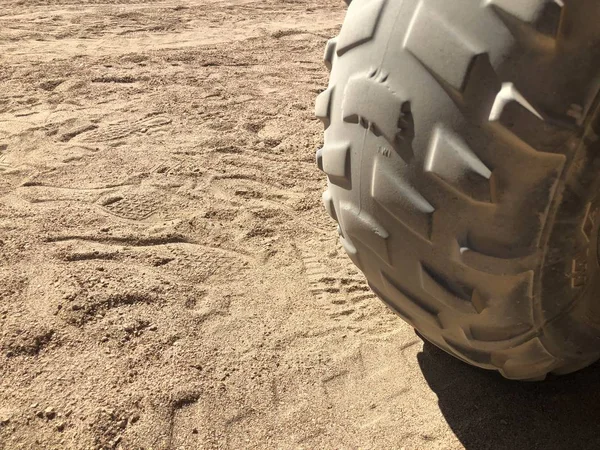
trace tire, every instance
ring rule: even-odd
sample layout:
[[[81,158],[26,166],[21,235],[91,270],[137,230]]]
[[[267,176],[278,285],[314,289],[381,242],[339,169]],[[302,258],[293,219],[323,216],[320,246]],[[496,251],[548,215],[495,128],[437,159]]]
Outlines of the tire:
[[[328,187],[323,196],[325,209],[338,222],[341,244],[380,298],[432,343],[465,362],[498,372],[509,379],[540,380],[549,373],[565,374],[587,366],[600,357],[600,268],[598,261],[600,211],[600,117],[597,79],[600,59],[600,2],[591,0],[505,0],[353,0],[339,35],[327,43],[324,62],[331,70],[329,86],[317,98],[315,111],[325,126],[324,146],[316,155],[318,167],[328,175]]]

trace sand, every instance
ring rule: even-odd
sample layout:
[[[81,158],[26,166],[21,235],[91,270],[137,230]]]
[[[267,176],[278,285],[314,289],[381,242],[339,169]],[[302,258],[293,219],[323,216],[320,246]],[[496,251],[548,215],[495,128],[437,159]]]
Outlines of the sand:
[[[313,100],[328,82],[322,57],[325,41],[338,32],[346,6],[338,1],[233,0],[164,2],[3,0],[0,11],[0,449],[401,448],[407,449],[588,448],[599,445],[600,396],[587,388],[600,379],[598,366],[576,375],[542,384],[512,384],[495,374],[468,367],[423,342],[373,295],[338,243],[336,228],[320,204],[326,178],[316,168],[313,154],[322,141],[322,124],[313,117]]]

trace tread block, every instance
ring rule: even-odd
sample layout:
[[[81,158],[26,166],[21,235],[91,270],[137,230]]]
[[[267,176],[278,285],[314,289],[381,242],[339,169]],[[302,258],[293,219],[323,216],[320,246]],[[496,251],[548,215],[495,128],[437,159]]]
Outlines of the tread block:
[[[520,379],[537,378],[542,373],[550,372],[557,363],[556,359],[546,350],[540,339],[536,337],[521,345],[507,351],[502,352],[502,358],[507,358],[500,371],[504,377],[511,379]]]
[[[474,242],[473,234],[469,231],[464,242],[460,244],[460,261],[470,268],[489,274],[498,275],[515,275],[520,273],[524,270],[523,267],[529,267],[534,264],[537,256],[535,249],[532,253],[526,254],[511,254],[512,248],[506,248],[506,245],[511,245],[503,242],[494,241],[490,238],[483,235]],[[481,231],[485,232],[487,228]]]
[[[387,302],[391,308],[398,311],[402,316],[406,316],[418,324],[424,324],[430,327],[434,327],[438,329],[442,329],[442,324],[438,318],[439,310],[435,307],[409,294],[402,288],[388,275],[382,271],[383,286],[388,295],[386,296]]]
[[[474,289],[468,286],[450,280],[426,265],[421,264],[421,285],[424,291],[444,304],[463,313],[470,314],[474,314],[478,312],[471,302]]]
[[[411,130],[402,127],[408,127],[409,123],[403,120],[407,109],[406,102],[390,89],[385,83],[387,76],[372,70],[367,77],[361,76],[352,78],[348,83],[345,90],[342,106],[343,119],[347,122],[358,123],[370,129],[377,135],[382,134],[392,146],[403,139],[403,134],[410,134]]]
[[[536,19],[543,9],[544,6],[548,3],[556,3],[556,0],[517,0],[519,1],[511,0],[485,0],[484,6],[494,6],[504,11],[505,12],[514,16],[525,22],[531,23]]]
[[[351,171],[350,164],[350,144],[346,143],[323,147],[322,151],[322,169],[330,178],[333,183],[336,178],[342,178],[346,180],[350,180],[350,175]]]
[[[442,127],[437,127],[433,133],[425,163],[425,171],[434,175],[458,191],[475,200],[490,202],[492,197],[491,182],[492,172],[475,154],[463,140],[451,131]]]
[[[510,340],[516,338],[532,329],[534,325],[532,300],[533,278],[533,272],[529,271],[513,276],[500,276],[494,277],[494,286],[490,285],[490,291],[487,295],[485,307],[479,314],[478,324],[486,324],[483,326],[471,326],[472,335],[475,340],[489,342]]]
[[[459,29],[453,26],[438,16],[432,8],[421,2],[414,16],[403,45],[410,52],[428,69],[456,89],[462,90],[472,61],[477,55],[486,52],[479,44],[471,41],[469,37],[461,33]]]
[[[480,325],[470,325],[470,331],[473,339],[477,341],[490,342],[497,342],[513,340],[529,332],[532,328],[532,324],[520,323],[506,326]]]
[[[333,60],[335,55],[335,51],[337,46],[337,38],[331,38],[327,43],[325,48],[323,60],[325,65],[328,70],[332,70]]]
[[[356,247],[348,240],[340,234],[340,241],[345,251],[355,265],[361,270],[362,266]]]
[[[476,348],[466,343],[460,343],[453,339],[447,337],[443,337],[447,345],[455,352],[465,358],[470,362],[482,366],[490,367],[492,364],[492,358],[490,353]]]
[[[317,96],[315,106],[315,114],[323,123],[326,130],[330,124],[331,104],[334,90],[334,86],[331,86]]]
[[[385,6],[386,0],[373,0],[368,2],[354,1],[351,6],[338,37],[337,49],[337,55],[340,56],[352,49],[372,39],[376,31],[376,29]]]
[[[327,190],[323,193],[322,198],[322,200],[325,208],[328,213],[334,220],[338,221],[337,214],[335,210],[334,201],[332,197],[330,192]]]
[[[354,206],[346,203],[340,206],[341,214],[341,220],[345,235],[362,243],[369,248],[388,265],[390,263],[388,245],[389,233],[372,217],[365,211],[360,211]]]
[[[387,166],[386,161],[382,157],[378,157],[375,162],[373,169],[371,189],[371,196],[378,204],[398,221],[417,234],[430,241],[432,219],[432,215],[435,209],[420,193],[405,180],[396,174],[390,173],[391,171]]]
[[[323,149],[321,148],[316,151],[316,156],[315,154],[316,159],[316,163],[319,170],[323,171],[323,156],[322,151]]]
[[[501,89],[497,94],[490,112],[489,120],[490,122],[499,121],[506,106],[512,102],[516,102],[540,120],[544,121],[543,117],[520,93],[516,88],[513,83],[503,83]]]

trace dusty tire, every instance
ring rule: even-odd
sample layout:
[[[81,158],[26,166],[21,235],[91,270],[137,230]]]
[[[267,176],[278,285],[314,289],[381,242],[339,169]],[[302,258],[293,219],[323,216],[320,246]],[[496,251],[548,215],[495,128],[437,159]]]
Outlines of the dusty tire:
[[[563,374],[582,368],[600,358],[600,267],[598,263],[600,189],[600,121],[597,78],[600,59],[600,2],[593,0],[564,1],[540,0],[353,0],[339,36],[327,42],[324,61],[331,70],[329,87],[316,98],[316,114],[325,124],[324,147],[317,152],[317,164],[328,176],[328,188],[322,197],[327,211],[339,224],[342,245],[381,299],[435,345],[471,364],[497,370],[510,379],[542,379],[549,373]]]

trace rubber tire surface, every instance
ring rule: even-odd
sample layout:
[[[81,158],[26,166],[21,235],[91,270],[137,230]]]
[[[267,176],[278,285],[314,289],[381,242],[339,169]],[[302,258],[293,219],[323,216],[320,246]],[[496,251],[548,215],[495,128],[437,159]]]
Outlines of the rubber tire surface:
[[[324,147],[317,151],[317,164],[328,176],[328,188],[322,197],[327,211],[338,222],[342,245],[381,299],[432,343],[468,363],[494,370],[511,379],[538,380],[550,373],[563,374],[585,367],[600,357],[600,269],[598,263],[600,135],[597,80],[600,58],[600,1],[503,0],[353,0],[339,35],[327,43],[324,62],[331,70],[329,87],[316,98],[316,114],[325,125]]]

